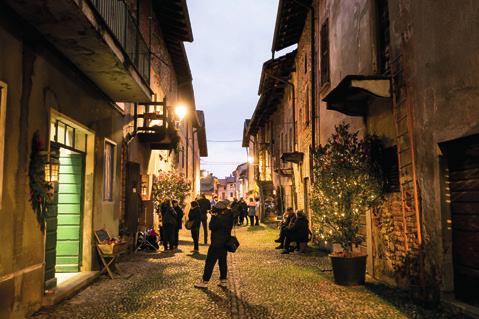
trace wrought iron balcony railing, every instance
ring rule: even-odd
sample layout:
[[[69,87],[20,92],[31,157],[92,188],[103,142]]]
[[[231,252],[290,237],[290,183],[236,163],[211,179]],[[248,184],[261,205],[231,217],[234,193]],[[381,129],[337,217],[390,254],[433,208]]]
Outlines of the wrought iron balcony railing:
[[[150,76],[150,51],[148,46],[142,35],[136,22],[128,8],[125,0],[91,0],[96,9],[118,41],[133,64],[146,82],[149,84]]]

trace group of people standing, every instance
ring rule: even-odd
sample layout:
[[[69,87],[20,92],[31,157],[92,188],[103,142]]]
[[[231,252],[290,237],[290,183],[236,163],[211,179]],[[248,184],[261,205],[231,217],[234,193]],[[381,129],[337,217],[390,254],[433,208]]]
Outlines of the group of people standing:
[[[179,240],[179,232],[183,225],[183,219],[184,213],[177,200],[165,200],[160,206],[161,225],[160,230],[160,237],[165,251],[177,249]]]
[[[257,197],[256,199],[250,198],[247,204],[243,197],[238,201],[235,197],[231,204],[231,209],[234,216],[234,224],[240,226],[244,225],[249,226],[247,225],[254,226],[252,225],[258,226],[260,222],[259,213],[259,200]]]
[[[220,286],[226,287],[227,283],[227,252],[226,243],[231,237],[231,231],[235,225],[241,225],[245,224],[250,226],[259,225],[259,200],[251,198],[248,203],[243,199],[230,201],[218,201],[214,197],[211,202],[202,194],[198,199],[191,202],[191,206],[187,217],[186,228],[190,230],[194,245],[193,253],[199,253],[200,228],[203,228],[204,240],[204,244],[208,244],[208,229],[211,233],[211,243],[208,249],[203,275],[200,281],[194,285],[198,288],[207,288],[216,262],[218,262],[220,271]],[[163,202],[160,206],[159,212],[161,217],[161,225],[160,229],[161,241],[165,250],[172,250],[178,248],[178,237],[180,229],[182,229],[184,213],[177,200]],[[208,224],[208,214],[210,214],[211,218]]]

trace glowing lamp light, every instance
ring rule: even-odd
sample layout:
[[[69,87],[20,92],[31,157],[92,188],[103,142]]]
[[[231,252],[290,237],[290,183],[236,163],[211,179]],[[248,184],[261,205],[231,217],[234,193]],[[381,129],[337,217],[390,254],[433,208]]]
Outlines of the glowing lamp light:
[[[58,163],[48,162],[44,164],[45,182],[49,183],[53,183],[58,182],[59,176],[59,165]]]
[[[252,156],[248,156],[248,163],[250,164],[254,164],[254,157]]]
[[[187,109],[185,105],[179,104],[181,105],[176,106],[175,111],[175,113],[179,121],[182,121],[186,115],[187,113]]]

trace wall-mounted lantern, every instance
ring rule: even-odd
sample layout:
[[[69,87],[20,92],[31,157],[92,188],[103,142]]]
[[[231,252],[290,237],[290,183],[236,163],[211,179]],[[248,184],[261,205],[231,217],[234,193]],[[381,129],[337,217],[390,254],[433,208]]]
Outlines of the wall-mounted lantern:
[[[50,183],[55,183],[59,181],[59,163],[51,160],[50,158],[49,160],[45,162],[44,167],[45,178],[45,182]]]

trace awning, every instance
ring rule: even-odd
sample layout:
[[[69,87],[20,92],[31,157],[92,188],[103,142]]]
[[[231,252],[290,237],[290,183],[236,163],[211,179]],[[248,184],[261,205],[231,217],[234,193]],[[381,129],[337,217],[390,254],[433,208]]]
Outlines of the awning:
[[[177,81],[181,84],[185,82],[191,81],[192,77],[190,68],[187,56],[183,42],[193,42],[193,36],[187,4],[185,0],[157,0],[152,2],[163,34],[165,39],[166,45],[172,61],[173,67],[177,76]]]
[[[370,76],[358,75],[348,75],[322,100],[327,102],[327,110],[334,110],[350,116],[365,116],[368,112],[368,105],[376,99],[380,99],[391,98],[391,85],[390,78],[386,76],[374,75]]]
[[[260,80],[259,91],[260,97],[250,122],[245,136],[247,137],[256,133],[262,125],[264,125],[271,115],[276,111],[282,100],[284,93],[284,89],[290,77],[290,74],[295,71],[295,64],[296,50],[275,59],[270,59],[263,64],[262,72]]]
[[[304,154],[303,152],[285,152],[287,153],[283,153],[281,157],[281,160],[285,162],[289,162],[297,164],[299,164],[303,162]]]
[[[279,2],[275,28],[272,47],[272,51],[279,51],[290,46],[298,43],[304,28],[306,18],[309,12],[309,8],[312,4],[312,0],[280,0]]]
[[[293,169],[291,168],[279,168],[275,170],[276,173],[284,177],[293,177]]]

